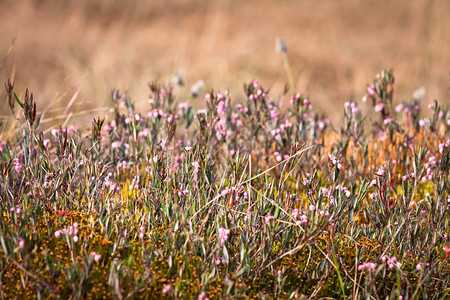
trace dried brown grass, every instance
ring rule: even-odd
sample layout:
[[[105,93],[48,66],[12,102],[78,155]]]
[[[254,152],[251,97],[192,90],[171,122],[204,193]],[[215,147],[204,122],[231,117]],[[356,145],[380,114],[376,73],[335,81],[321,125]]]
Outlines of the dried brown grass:
[[[450,41],[450,20],[446,14],[450,9],[450,2],[445,0],[379,1],[344,0],[340,1],[196,1],[186,0],[160,1],[101,1],[0,1],[0,80],[6,81],[15,62],[17,91],[28,87],[35,92],[39,107],[64,105],[69,102],[76,90],[81,89],[73,109],[93,109],[109,103],[109,93],[112,88],[127,89],[136,101],[144,105],[148,94],[147,83],[154,79],[169,81],[176,70],[183,71],[189,85],[201,78],[205,80],[207,88],[232,89],[235,99],[239,97],[242,83],[254,78],[271,88],[273,96],[281,92],[287,80],[285,75],[281,56],[274,49],[274,38],[280,36],[286,39],[297,91],[309,94],[317,107],[336,119],[341,113],[340,105],[352,97],[359,98],[366,83],[370,81],[374,73],[385,67],[393,67],[399,80],[397,101],[407,97],[419,86],[426,87],[428,103],[437,98],[443,103],[449,103]],[[181,98],[189,95],[187,88],[179,91]],[[1,88],[0,99],[4,99],[5,93]]]

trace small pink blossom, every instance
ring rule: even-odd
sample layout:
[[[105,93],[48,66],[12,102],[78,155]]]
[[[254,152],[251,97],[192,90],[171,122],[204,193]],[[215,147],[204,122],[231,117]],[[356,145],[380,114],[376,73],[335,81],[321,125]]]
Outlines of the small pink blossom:
[[[208,299],[210,298],[206,297],[206,293],[204,291],[202,292],[198,295],[198,300],[210,300]]]
[[[164,285],[162,290],[163,294],[164,294],[168,293],[171,289],[171,286],[169,285]]]
[[[385,124],[383,125],[387,125],[393,121],[393,119],[391,118],[386,118],[388,119],[384,119],[383,123]]]
[[[385,105],[384,104],[380,102],[381,103],[377,103],[375,107],[375,111],[378,112],[382,111]]]
[[[219,237],[221,245],[223,245],[226,243],[224,242],[228,240],[228,235],[230,234],[230,230],[228,229],[226,229],[222,227],[220,227],[219,230]]]
[[[265,223],[267,226],[270,222],[270,220],[274,218],[270,213],[267,213],[265,217]]]
[[[361,270],[359,271],[366,269],[374,270],[375,269],[377,265],[375,263],[367,262],[366,263],[362,263],[362,264],[358,266],[358,270]]]
[[[375,87],[374,85],[370,85],[367,89],[368,94],[371,96],[373,96],[375,93]]]
[[[385,170],[384,166],[381,166],[376,173],[376,175],[381,176],[383,176],[385,174]]]
[[[148,137],[150,133],[150,132],[149,128],[144,128],[143,130],[139,132],[138,136],[141,137]]]

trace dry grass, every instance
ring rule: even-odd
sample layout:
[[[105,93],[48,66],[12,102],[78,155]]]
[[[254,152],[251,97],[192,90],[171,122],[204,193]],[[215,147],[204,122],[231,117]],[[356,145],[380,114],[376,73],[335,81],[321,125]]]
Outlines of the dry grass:
[[[448,103],[450,55],[448,47],[450,34],[449,1],[441,0],[392,1],[382,0],[376,2],[356,0],[332,1],[195,1],[186,0],[160,1],[136,1],[134,5],[126,1],[62,1],[6,1],[0,3],[0,79],[6,82],[15,61],[17,90],[23,90],[25,86],[34,91],[41,108],[47,103],[53,108],[66,106],[78,88],[80,93],[72,109],[91,109],[106,106],[111,88],[127,89],[143,107],[148,94],[146,83],[156,78],[168,81],[178,69],[185,74],[188,86],[201,78],[205,80],[207,88],[231,89],[235,98],[243,96],[241,84],[256,77],[273,91],[272,95],[281,92],[286,81],[281,57],[274,49],[274,38],[280,36],[286,40],[297,89],[310,95],[316,107],[327,112],[332,119],[339,120],[340,110],[334,116],[332,108],[351,98],[360,98],[363,92],[360,88],[384,67],[393,67],[399,80],[397,101],[407,98],[413,90],[422,85],[426,87],[429,103],[435,98]],[[181,97],[189,95],[187,89],[178,91]],[[0,99],[5,99],[5,92],[1,88]]]

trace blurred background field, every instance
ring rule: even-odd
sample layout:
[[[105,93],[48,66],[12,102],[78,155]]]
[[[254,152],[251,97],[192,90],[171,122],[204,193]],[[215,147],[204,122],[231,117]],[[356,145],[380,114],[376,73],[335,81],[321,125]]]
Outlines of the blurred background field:
[[[242,84],[256,78],[271,91],[272,98],[282,93],[287,80],[281,55],[275,51],[275,37],[281,37],[286,41],[297,92],[308,94],[317,109],[326,113],[333,120],[339,120],[345,101],[359,99],[376,73],[387,67],[394,68],[397,82],[396,102],[408,98],[416,88],[425,87],[427,104],[436,99],[445,104],[450,103],[450,0],[368,1],[364,0],[320,1],[271,1],[267,0],[241,1],[224,0],[212,1],[175,0],[159,1],[92,0],[62,1],[1,0],[0,6],[0,79],[4,83],[10,76],[15,64],[15,91],[22,92],[27,87],[34,93],[39,112],[46,110],[46,117],[66,119],[68,104],[72,102],[70,110],[80,113],[88,128],[92,116],[106,115],[111,89],[116,88],[128,92],[143,110],[146,106],[149,92],[148,83],[154,80],[169,83],[176,72],[180,72],[185,76],[186,86],[176,90],[179,100],[189,99],[189,87],[200,79],[204,80],[206,89],[230,89],[233,101],[243,97]],[[0,93],[2,115],[8,115],[5,90],[2,86]]]

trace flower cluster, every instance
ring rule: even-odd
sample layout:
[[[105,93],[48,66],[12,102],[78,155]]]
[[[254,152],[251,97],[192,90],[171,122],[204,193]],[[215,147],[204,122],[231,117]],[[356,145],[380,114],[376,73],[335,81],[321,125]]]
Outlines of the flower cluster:
[[[55,235],[56,238],[58,238],[62,235],[65,234],[63,235],[71,236],[73,241],[76,243],[77,241],[78,243],[79,238],[77,234],[78,234],[78,228],[79,224],[76,222],[74,222],[73,225],[72,225],[68,227],[69,228],[65,227],[62,229],[55,231],[54,235]]]

